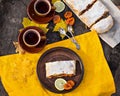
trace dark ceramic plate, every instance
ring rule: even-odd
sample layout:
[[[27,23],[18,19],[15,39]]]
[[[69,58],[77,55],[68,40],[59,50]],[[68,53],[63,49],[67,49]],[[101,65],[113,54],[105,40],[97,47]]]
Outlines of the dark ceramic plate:
[[[27,9],[27,13],[30,19],[36,22],[37,23],[38,23],[42,24],[47,23],[52,20],[55,13],[55,9],[52,9],[49,14],[43,17],[44,16],[40,16],[35,13],[34,8],[34,4],[36,0],[32,0],[28,6]]]
[[[67,48],[61,47],[55,47],[57,48],[53,48],[45,52],[40,58],[37,65],[37,71],[38,77],[41,83],[45,88],[55,93],[66,93],[71,91],[78,87],[78,86],[80,83],[83,77],[84,71],[83,65],[81,60],[79,56],[73,51]],[[71,77],[61,77],[64,78],[66,80],[73,80],[75,82],[75,86],[70,90],[66,90],[60,91],[55,88],[54,83],[57,78],[58,77],[48,79],[47,77],[46,79],[46,75],[45,64],[47,62],[60,61],[62,60],[75,60],[77,61],[76,66],[76,75]]]
[[[44,38],[45,39],[41,39],[40,43],[35,47],[29,47],[25,45],[22,38],[23,38],[23,35],[25,31],[29,29],[33,29],[37,30],[40,34],[41,36],[45,36],[44,32],[39,28],[34,26],[29,26],[31,27],[28,27],[22,30],[22,33],[21,31],[18,37],[18,41],[22,49],[26,51],[26,52],[33,53],[37,53],[42,50],[46,43],[46,39]]]

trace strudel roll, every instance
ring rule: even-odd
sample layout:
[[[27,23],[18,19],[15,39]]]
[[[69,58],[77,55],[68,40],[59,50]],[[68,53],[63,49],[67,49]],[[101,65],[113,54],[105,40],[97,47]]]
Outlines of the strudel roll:
[[[112,14],[109,13],[109,9],[104,5],[102,1],[98,0],[63,0],[71,9],[77,16],[80,20],[92,30],[96,30],[98,34],[99,33],[103,33],[108,31],[113,27],[114,23],[114,21],[112,17]]]
[[[112,16],[109,15],[109,16],[101,20],[95,24],[91,27],[91,30],[95,30],[99,33],[101,33],[109,31],[109,30],[113,25],[113,21]]]
[[[46,71],[46,76],[47,78],[58,77],[67,76],[71,76],[75,75],[76,69],[76,61],[74,60],[68,60],[66,61],[57,61],[45,63]]]
[[[82,14],[84,10],[85,11],[89,6],[93,4],[96,0],[64,0],[73,10],[76,14],[77,15],[81,14],[81,12]]]
[[[87,11],[83,14],[79,16],[81,21],[82,21],[89,27],[90,27],[98,20],[108,12],[108,10],[100,1],[96,1],[94,5]]]

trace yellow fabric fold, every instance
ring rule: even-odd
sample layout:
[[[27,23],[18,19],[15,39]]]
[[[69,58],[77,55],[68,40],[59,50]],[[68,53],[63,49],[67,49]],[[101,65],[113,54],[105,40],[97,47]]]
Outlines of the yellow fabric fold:
[[[20,54],[11,55],[0,57],[0,74],[2,82],[5,88],[9,95],[10,96],[111,96],[112,93],[115,93],[115,86],[113,78],[110,70],[105,58],[97,33],[93,31],[94,32],[89,32],[85,34],[81,35],[75,37],[78,42],[79,42],[81,49],[79,50],[76,49],[74,44],[68,39],[69,40],[64,40],[59,42],[47,45],[40,53],[36,54],[30,54],[18,55]],[[55,47],[64,47],[69,48],[75,51],[81,58],[84,65],[84,74],[83,79],[81,83],[76,89],[71,92],[64,94],[59,94],[53,93],[44,88],[39,81],[39,80],[36,73],[36,67],[38,60],[43,53],[47,50]]]

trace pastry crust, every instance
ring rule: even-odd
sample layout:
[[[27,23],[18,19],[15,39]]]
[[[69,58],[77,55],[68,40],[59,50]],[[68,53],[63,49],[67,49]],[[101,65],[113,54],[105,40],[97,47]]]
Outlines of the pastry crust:
[[[79,17],[81,21],[85,23],[88,27],[92,27],[90,26],[92,25],[98,20],[102,17],[107,13],[108,13],[108,9],[101,3],[103,2],[97,1],[96,1],[92,7],[90,9],[80,16]]]
[[[102,19],[91,27],[91,30],[95,30],[99,33],[103,33],[109,31],[112,27],[114,23],[113,24],[113,19],[111,15],[110,15],[106,18],[104,18]]]
[[[109,11],[107,7],[99,0],[63,0],[71,9],[84,24],[92,30],[96,30],[98,34],[99,33],[103,33],[108,31],[112,28],[113,24],[114,24],[113,19],[111,15],[109,15]]]
[[[45,63],[46,69],[46,77],[48,78],[57,77],[61,77],[66,76],[64,77],[68,76],[72,76],[75,75],[76,69],[76,61],[72,60],[67,60],[69,61],[58,61]]]

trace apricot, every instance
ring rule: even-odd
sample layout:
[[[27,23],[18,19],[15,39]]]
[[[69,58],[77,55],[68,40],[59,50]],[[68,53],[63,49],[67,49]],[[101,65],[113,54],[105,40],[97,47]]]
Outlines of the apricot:
[[[72,17],[72,12],[70,11],[66,11],[64,15],[64,16],[66,19]]]
[[[74,17],[72,17],[65,20],[65,21],[67,25],[72,25],[70,26],[74,25],[75,21]]]
[[[65,91],[66,90],[68,90],[72,89],[72,86],[68,83],[66,83],[64,86]]]
[[[76,83],[72,80],[68,80],[67,83],[71,85],[73,87],[75,84]]]
[[[60,15],[55,15],[53,18],[53,23],[55,24],[59,23],[61,19]]]

